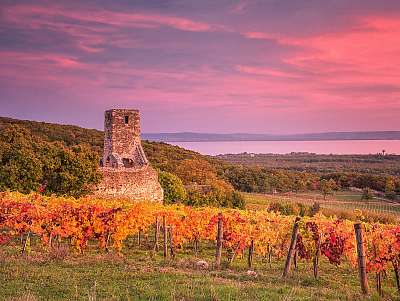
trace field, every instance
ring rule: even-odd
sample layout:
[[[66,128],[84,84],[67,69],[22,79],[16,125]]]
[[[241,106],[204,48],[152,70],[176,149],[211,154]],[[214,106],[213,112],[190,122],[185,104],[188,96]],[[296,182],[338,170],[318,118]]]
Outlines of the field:
[[[360,291],[356,270],[344,265],[338,269],[323,260],[320,267],[320,278],[316,281],[312,274],[312,265],[300,262],[297,268],[287,280],[281,278],[284,260],[274,260],[271,265],[258,258],[254,267],[257,277],[247,275],[247,267],[245,259],[237,259],[231,267],[224,267],[220,270],[200,270],[195,266],[199,258],[211,262],[214,254],[211,246],[203,249],[198,258],[193,257],[191,250],[179,253],[176,258],[165,263],[161,253],[153,254],[144,245],[139,249],[136,241],[131,241],[132,247],[124,251],[124,257],[113,254],[103,254],[93,250],[83,256],[54,251],[46,256],[33,250],[29,257],[21,256],[15,247],[1,248],[0,256],[0,300],[152,300],[353,300],[379,300],[374,291],[372,298],[363,298]],[[387,299],[396,297],[393,286],[384,288]],[[393,282],[392,275],[388,274],[389,282]]]
[[[346,172],[355,172],[368,173],[376,175],[383,174],[400,175],[400,155],[384,155],[380,154],[372,155],[329,155],[306,153],[278,154],[253,154],[245,153],[243,154],[230,154],[215,156],[218,158],[231,163],[238,164],[242,164],[246,166],[257,166],[269,168],[285,169],[295,171],[305,171],[319,173]]]
[[[37,194],[25,195],[13,193],[4,193],[1,200],[0,223],[0,299],[5,300],[342,300],[398,300],[399,296],[393,267],[398,264],[400,227],[393,225],[375,225],[364,223],[366,253],[370,292],[368,298],[361,293],[357,269],[357,258],[353,222],[344,220],[340,221],[320,216],[302,218],[299,223],[299,237],[292,260],[291,269],[286,277],[282,277],[295,216],[285,216],[264,210],[252,211],[211,208],[198,209],[182,206],[163,206],[159,204],[141,203],[134,204],[122,201],[44,197]],[[156,225],[160,217],[164,224],[158,242],[159,249],[155,249]],[[378,275],[382,282],[381,298],[374,288]],[[217,262],[218,240],[221,242],[221,266]],[[319,258],[319,264],[313,266],[314,258]],[[320,244],[315,244],[315,234],[319,237]],[[312,271],[317,265],[318,277]],[[222,233],[218,236],[220,224]]]
[[[396,202],[390,202],[384,199],[374,198],[370,200],[365,200],[361,198],[361,193],[348,191],[341,191],[329,196],[327,196],[325,200],[320,193],[300,193],[274,194],[243,193],[247,204],[247,208],[258,210],[267,208],[271,203],[278,202],[284,204],[303,204],[307,206],[311,206],[315,203],[319,203],[323,212],[331,214],[336,212],[337,214],[354,212],[354,210],[360,210],[364,213],[373,216],[397,220],[400,216],[400,203]]]

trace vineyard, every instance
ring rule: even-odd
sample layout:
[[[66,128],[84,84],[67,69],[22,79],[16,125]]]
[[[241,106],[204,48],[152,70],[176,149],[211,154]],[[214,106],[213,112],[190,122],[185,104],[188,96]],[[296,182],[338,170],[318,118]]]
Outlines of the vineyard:
[[[301,261],[312,266],[313,277],[319,278],[319,262],[326,259],[333,267],[340,269],[344,262],[360,272],[361,288],[367,294],[369,289],[365,273],[374,279],[378,293],[383,295],[382,284],[394,287],[400,292],[399,276],[400,260],[400,225],[372,224],[363,222],[360,211],[360,223],[317,215],[312,217],[284,216],[273,212],[210,208],[195,208],[179,205],[165,206],[153,203],[130,203],[126,201],[119,201],[46,197],[36,194],[24,195],[16,193],[3,192],[0,197],[0,244],[6,246],[18,242],[21,253],[29,256],[33,238],[40,243],[40,250],[44,253],[61,246],[67,247],[77,254],[85,254],[89,243],[95,243],[99,252],[114,252],[123,257],[130,245],[126,244],[129,238],[135,237],[139,241],[151,238],[150,251],[161,252],[165,258],[176,257],[190,249],[195,256],[203,246],[214,245],[215,258],[212,260],[210,269],[222,269],[239,258],[246,257],[249,271],[253,268],[254,260],[262,260],[267,265],[276,260],[284,260],[285,264],[282,268],[282,277],[291,277],[290,269]]]

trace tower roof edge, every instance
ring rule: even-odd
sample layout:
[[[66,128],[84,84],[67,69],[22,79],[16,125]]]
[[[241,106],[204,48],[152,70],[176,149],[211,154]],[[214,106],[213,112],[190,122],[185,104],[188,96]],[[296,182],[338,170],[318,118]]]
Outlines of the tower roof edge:
[[[122,112],[120,113],[128,112],[132,112],[137,113],[140,111],[137,109],[109,109],[104,112]]]

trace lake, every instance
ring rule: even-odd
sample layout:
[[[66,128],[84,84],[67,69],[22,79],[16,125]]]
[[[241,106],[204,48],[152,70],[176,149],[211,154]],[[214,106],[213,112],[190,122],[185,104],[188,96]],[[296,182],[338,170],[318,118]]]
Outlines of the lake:
[[[214,142],[167,142],[170,144],[175,145],[207,155],[214,155],[232,153],[232,154],[245,152],[250,153],[269,153],[284,154],[294,152],[305,152],[321,154],[375,154],[384,150],[389,154],[400,154],[400,140],[340,140],[336,141],[230,141]]]

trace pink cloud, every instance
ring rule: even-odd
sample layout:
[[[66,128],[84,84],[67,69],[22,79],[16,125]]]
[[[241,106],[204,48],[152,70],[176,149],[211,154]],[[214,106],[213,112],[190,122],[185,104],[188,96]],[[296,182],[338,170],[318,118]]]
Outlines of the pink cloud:
[[[279,44],[284,45],[290,45],[294,46],[301,45],[296,38],[288,36],[278,33],[269,32],[249,31],[251,32],[245,32],[240,34],[245,37],[245,38],[259,40],[272,40]]]
[[[232,117],[232,123],[235,127],[238,119],[251,124],[255,118],[262,124],[274,121],[284,127],[290,117],[297,131],[296,120],[311,122],[318,115],[323,126],[325,117],[341,111],[364,112],[369,109],[369,118],[375,118],[372,113],[380,111],[382,117],[400,107],[400,75],[398,68],[400,61],[400,19],[380,16],[368,16],[357,19],[353,26],[333,33],[310,36],[290,35],[277,32],[248,31],[240,29],[240,25],[218,25],[170,15],[163,15],[155,13],[105,11],[95,8],[90,14],[82,10],[69,10],[52,4],[48,7],[16,4],[3,10],[3,19],[18,29],[29,29],[47,44],[36,49],[5,50],[0,52],[0,79],[12,87],[34,91],[52,89],[63,92],[71,98],[94,104],[119,102],[131,106],[147,104],[160,111],[169,108],[177,114],[183,108],[196,112],[225,112]],[[175,36],[171,35],[171,40],[149,38],[144,34],[136,36],[135,31],[157,29],[165,27],[192,33]],[[62,47],[53,47],[46,36],[47,31],[57,32],[57,37],[71,37]],[[192,39],[195,32],[211,32],[217,35],[201,35],[206,45],[197,45]],[[247,2],[240,2],[232,13],[240,14],[246,11]],[[119,49],[115,52],[113,48],[141,48],[132,52]],[[147,57],[143,54],[147,49],[156,50]],[[222,40],[226,36],[232,39],[225,45]],[[147,62],[135,61],[138,52],[138,60],[149,58]],[[217,59],[210,62],[206,59],[215,55]],[[207,118],[212,113],[207,113],[197,118]]]
[[[200,32],[216,30],[221,30],[221,27],[191,20],[186,18],[164,15],[135,12],[128,13],[95,9],[91,8],[90,13],[83,10],[68,9],[55,5],[45,6],[17,4],[12,6],[8,6],[3,9],[3,20],[20,28],[41,29],[45,29],[66,34],[72,37],[78,49],[91,53],[101,52],[106,47],[114,46],[122,48],[134,48],[140,46],[140,42],[118,31],[122,29],[150,29],[159,28],[164,26],[183,31],[196,32]]]
[[[254,39],[266,40],[271,39],[276,39],[276,37],[272,34],[261,32],[245,32],[244,34],[243,32],[243,36],[247,37],[245,38]]]
[[[237,68],[236,69],[241,72],[254,75],[259,75],[272,77],[285,78],[297,78],[301,77],[299,75],[292,72],[287,72],[277,69],[270,68],[266,67],[255,67],[239,65],[235,67]]]
[[[332,106],[343,105],[357,107],[366,106],[375,107],[400,105],[400,72],[398,68],[400,64],[400,22],[400,18],[367,16],[358,20],[356,27],[334,33],[320,35],[303,38],[282,35],[273,33],[253,32],[244,33],[244,36],[250,39],[276,40],[278,43],[296,46],[297,50],[282,57],[280,61],[288,66],[285,71],[272,69],[268,67],[239,66],[238,71],[256,76],[262,76],[280,78],[287,83],[288,87],[298,86],[294,83],[286,81],[285,78],[303,78],[302,87],[298,93],[304,93],[303,97],[325,106]],[[382,102],[378,95],[385,95],[385,103]]]
[[[250,0],[239,0],[238,2],[231,6],[230,13],[235,14],[241,14],[245,12],[248,7],[250,3]]]
[[[3,13],[7,21],[21,22],[25,23],[35,28],[48,25],[46,18],[65,17],[76,21],[96,23],[112,26],[138,28],[152,28],[162,26],[166,26],[185,31],[191,31],[195,32],[210,31],[213,27],[207,23],[194,21],[186,18],[156,14],[140,13],[136,12],[126,13],[120,12],[91,9],[90,14],[84,10],[68,10],[63,7],[53,6],[46,7],[30,5],[14,5],[16,6],[6,7]]]

